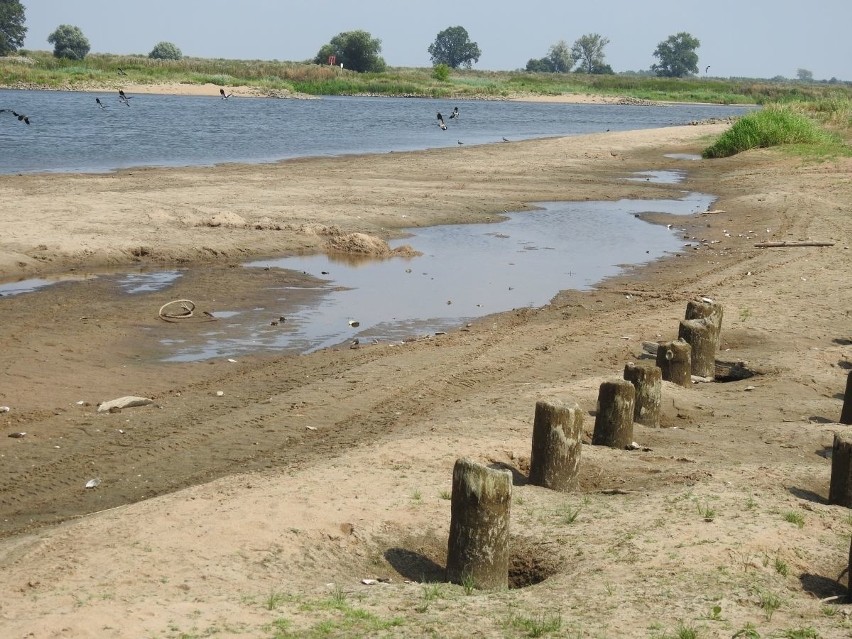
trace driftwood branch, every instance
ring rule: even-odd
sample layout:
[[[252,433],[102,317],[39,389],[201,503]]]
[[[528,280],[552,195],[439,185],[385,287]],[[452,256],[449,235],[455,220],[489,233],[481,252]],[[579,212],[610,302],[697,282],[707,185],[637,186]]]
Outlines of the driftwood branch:
[[[754,246],[760,248],[772,248],[795,247],[827,247],[834,246],[835,242],[821,241],[768,241],[755,244]]]

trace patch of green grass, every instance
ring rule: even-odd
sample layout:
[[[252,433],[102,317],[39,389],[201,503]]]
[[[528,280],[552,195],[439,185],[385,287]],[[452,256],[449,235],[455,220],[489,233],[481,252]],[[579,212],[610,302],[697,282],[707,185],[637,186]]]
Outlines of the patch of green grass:
[[[777,573],[786,578],[789,574],[789,567],[787,563],[777,554],[774,560],[773,565]]]
[[[728,157],[750,149],[774,147],[784,145],[812,145],[823,148],[827,145],[839,148],[843,145],[838,137],[819,127],[814,120],[787,106],[771,105],[740,118],[711,145],[701,154],[705,158],[719,158]]]
[[[701,516],[704,520],[709,522],[714,520],[716,515],[716,511],[708,505],[698,505],[698,511]]]
[[[651,639],[697,639],[698,635],[698,631],[694,627],[686,625],[681,621],[673,634],[666,633],[662,634],[653,634]]]
[[[561,523],[567,525],[569,525],[575,522],[581,510],[581,507],[573,507],[569,504],[565,504],[557,510],[557,514]]]
[[[796,511],[790,511],[784,514],[784,520],[788,522],[796,525],[800,528],[803,528],[805,524],[805,520],[803,515]]]
[[[277,609],[281,604],[288,600],[288,598],[284,593],[271,592],[264,602],[264,607],[268,610],[272,611]]]
[[[541,637],[551,633],[558,632],[562,627],[562,619],[560,614],[556,613],[551,615],[545,615],[529,616],[516,614],[510,617],[507,625],[516,630],[523,632],[529,637]]]
[[[732,635],[732,639],[760,639],[761,636],[754,625],[750,621],[745,626]]]
[[[775,611],[780,608],[782,602],[780,596],[770,591],[760,588],[756,588],[755,591],[758,598],[758,604],[765,614],[767,621],[770,621]]]
[[[440,491],[439,495],[441,499],[446,500],[451,500],[451,491],[445,489]]]

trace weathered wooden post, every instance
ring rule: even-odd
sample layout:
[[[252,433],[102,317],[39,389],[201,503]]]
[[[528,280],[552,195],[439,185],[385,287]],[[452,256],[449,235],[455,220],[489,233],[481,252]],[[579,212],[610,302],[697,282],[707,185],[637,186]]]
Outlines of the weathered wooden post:
[[[723,316],[723,309],[722,305],[706,298],[698,300],[692,300],[688,302],[685,315],[685,319],[689,320],[694,319],[710,319],[715,328],[717,335],[720,334]]]
[[[509,472],[491,469],[466,458],[459,458],[454,465],[451,504],[451,518],[448,543],[447,576],[448,581],[459,584],[472,583],[476,588],[499,589],[508,588],[509,551],[508,547],[512,477]]]
[[[532,484],[559,491],[568,491],[577,487],[583,429],[583,414],[576,402],[570,405],[557,401],[538,401],[535,408],[529,480]]]
[[[852,436],[835,433],[833,442],[830,486],[828,500],[830,504],[837,504],[852,508]]]
[[[613,380],[601,384],[598,399],[598,409],[595,422],[592,444],[624,449],[633,443],[633,420],[635,397],[635,388],[631,382],[624,380]]]
[[[632,363],[627,363],[624,370],[624,379],[632,383],[636,391],[635,397],[633,421],[649,427],[657,428],[660,424],[661,402],[661,389],[662,371],[657,365],[639,365]]]
[[[844,397],[844,400],[840,418],[840,423],[849,425],[852,424],[852,370],[848,373]]]
[[[691,374],[701,377],[710,378],[715,378],[715,357],[717,350],[717,342],[718,334],[712,320],[708,318],[701,319],[681,320],[679,324],[678,338],[690,344],[691,348]]]
[[[691,345],[683,340],[679,339],[671,342],[660,343],[656,358],[656,364],[661,370],[662,379],[686,387],[691,386]]]

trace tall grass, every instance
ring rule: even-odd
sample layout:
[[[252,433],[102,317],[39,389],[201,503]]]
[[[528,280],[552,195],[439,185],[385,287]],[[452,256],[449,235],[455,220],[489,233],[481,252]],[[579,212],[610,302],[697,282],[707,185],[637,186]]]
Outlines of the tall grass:
[[[709,147],[701,154],[706,158],[728,157],[749,149],[760,148],[792,144],[807,144],[820,145],[838,143],[839,139],[820,127],[811,119],[790,107],[782,105],[771,105],[740,118]]]

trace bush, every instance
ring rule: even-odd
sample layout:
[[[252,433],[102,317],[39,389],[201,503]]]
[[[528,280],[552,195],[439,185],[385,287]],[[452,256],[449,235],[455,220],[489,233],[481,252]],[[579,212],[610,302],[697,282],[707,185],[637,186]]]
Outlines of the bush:
[[[148,57],[153,59],[174,60],[180,60],[183,56],[181,50],[173,43],[164,41],[157,44],[148,55]]]
[[[438,64],[433,67],[432,77],[436,80],[444,82],[449,79],[450,71],[449,67],[445,64]]]
[[[712,145],[703,151],[703,158],[728,157],[752,148],[763,148],[788,144],[816,144],[832,142],[832,138],[828,133],[822,130],[811,120],[787,107],[772,105],[741,118]]]

